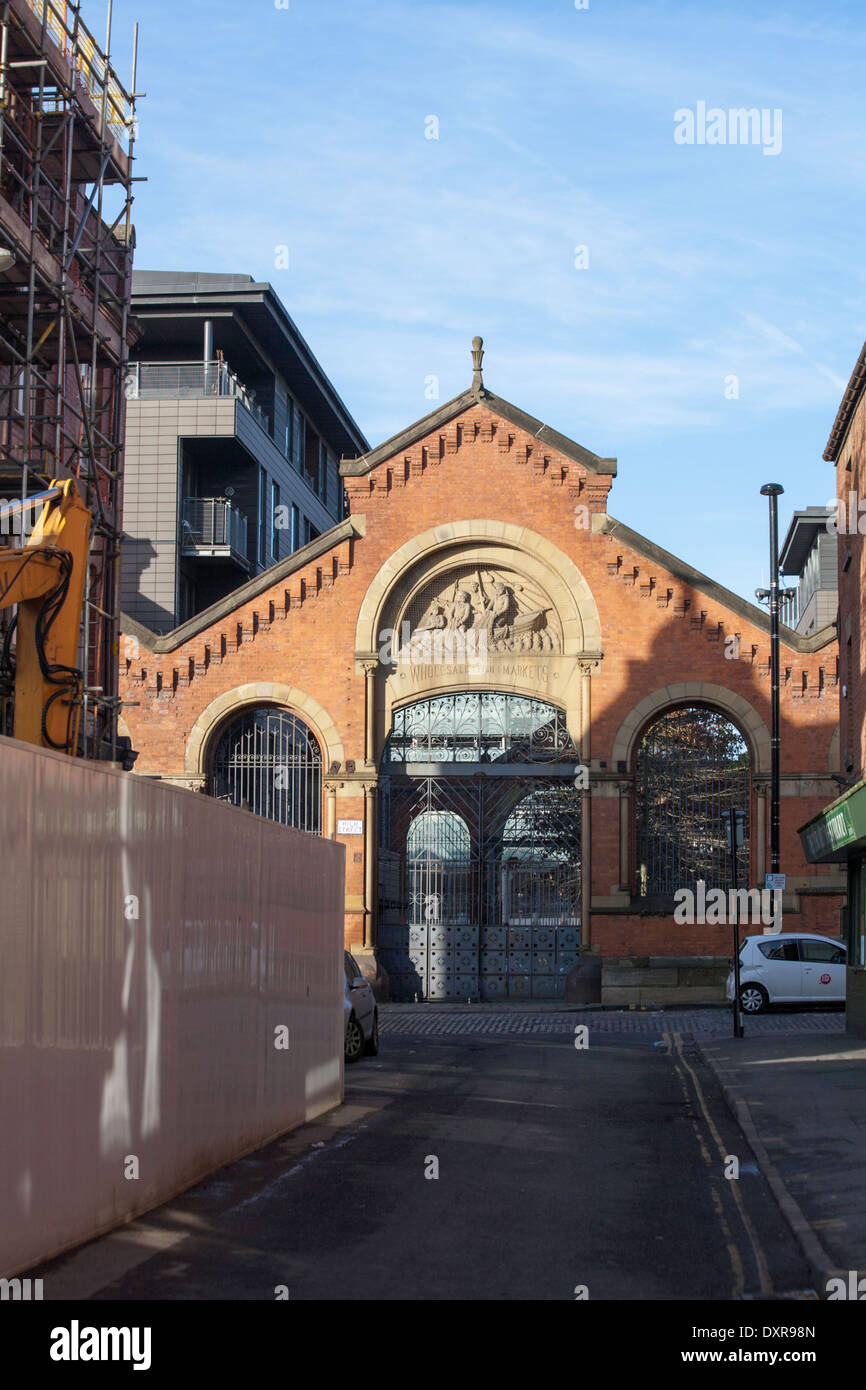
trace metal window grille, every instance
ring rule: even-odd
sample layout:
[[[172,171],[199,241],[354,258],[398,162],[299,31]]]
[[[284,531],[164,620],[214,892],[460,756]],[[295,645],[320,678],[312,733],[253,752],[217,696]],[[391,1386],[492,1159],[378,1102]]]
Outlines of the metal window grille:
[[[212,764],[211,795],[284,825],[315,834],[321,834],[322,788],[322,760],[319,745],[308,726],[289,712],[260,708],[246,712],[225,730],[216,746]]]
[[[727,849],[724,814],[734,807],[746,813],[744,843],[737,856],[738,885],[748,886],[750,773],[748,748],[739,730],[719,712],[699,707],[675,708],[656,721],[644,735],[638,752],[636,773],[637,861],[639,896],[670,895],[703,879],[707,887],[727,889],[732,885],[730,856]]]

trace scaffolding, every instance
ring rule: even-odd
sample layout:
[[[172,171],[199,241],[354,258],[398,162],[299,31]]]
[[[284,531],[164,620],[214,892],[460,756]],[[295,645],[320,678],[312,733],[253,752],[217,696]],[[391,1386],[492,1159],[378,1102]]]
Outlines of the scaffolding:
[[[75,476],[93,519],[79,655],[83,676],[80,745],[66,751],[94,758],[117,757],[119,602],[119,560],[122,531],[122,473],[127,357],[136,335],[129,315],[134,235],[131,219],[136,122],[138,25],[134,31],[130,88],[126,91],[111,64],[112,0],[108,0],[105,47],[101,48],[80,17],[81,5],[70,0],[0,0],[0,498],[22,501],[14,534],[0,536],[0,544],[24,545],[32,518],[25,504],[56,480]],[[0,733],[11,733],[15,614],[0,613]]]

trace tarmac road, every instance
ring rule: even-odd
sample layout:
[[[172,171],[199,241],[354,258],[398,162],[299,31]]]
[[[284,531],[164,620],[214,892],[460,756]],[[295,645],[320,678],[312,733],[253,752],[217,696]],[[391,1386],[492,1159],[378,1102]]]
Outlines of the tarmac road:
[[[809,1288],[807,1265],[706,1064],[693,1043],[622,1033],[592,1033],[580,1050],[570,1035],[383,1036],[381,1054],[347,1069],[346,1104],[329,1116],[225,1168],[172,1202],[131,1224],[32,1272],[45,1278],[45,1299],[176,1300],[532,1300],[720,1300],[785,1297]],[[725,1178],[734,1158],[740,1163],[738,1179]]]

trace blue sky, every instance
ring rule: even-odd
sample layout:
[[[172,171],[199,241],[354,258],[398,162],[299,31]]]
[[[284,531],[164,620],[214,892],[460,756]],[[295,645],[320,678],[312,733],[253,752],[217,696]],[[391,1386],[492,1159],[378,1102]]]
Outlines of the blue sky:
[[[128,75],[132,20],[141,21],[139,176],[135,214],[138,268],[243,272],[271,281],[373,445],[433,409],[426,379],[438,376],[441,402],[470,384],[470,337],[484,335],[486,385],[601,455],[620,459],[609,505],[613,514],[748,598],[767,570],[766,481],[780,481],[782,533],[794,508],[824,502],[834,494],[834,469],[820,458],[866,331],[863,256],[866,12],[859,3],[638,4],[595,0],[579,11],[572,0],[430,3],[426,0],[291,0],[287,10],[268,0],[115,0],[113,56],[122,76]],[[781,110],[781,150],[768,156],[759,145],[676,144],[674,112],[698,105]],[[100,35],[104,7],[88,0],[82,13]],[[276,248],[288,246],[289,268],[276,268]],[[587,267],[575,267],[577,246],[587,247]],[[438,119],[438,139],[424,138],[432,115]],[[725,398],[728,378],[737,377],[738,397]]]

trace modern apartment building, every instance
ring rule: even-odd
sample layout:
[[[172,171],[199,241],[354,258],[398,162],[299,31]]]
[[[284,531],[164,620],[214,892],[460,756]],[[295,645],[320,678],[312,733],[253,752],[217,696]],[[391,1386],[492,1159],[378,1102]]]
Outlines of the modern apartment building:
[[[825,506],[810,506],[794,513],[780,552],[780,568],[784,576],[798,580],[797,589],[790,591],[789,604],[782,610],[782,620],[789,626],[806,636],[836,621],[838,606],[838,539],[835,527],[837,509]]]
[[[122,608],[126,614],[158,634],[169,632],[337,524],[344,517],[344,492],[338,466],[341,457],[355,457],[370,447],[272,287],[244,275],[136,271],[133,280],[133,311],[141,332],[128,375]]]

